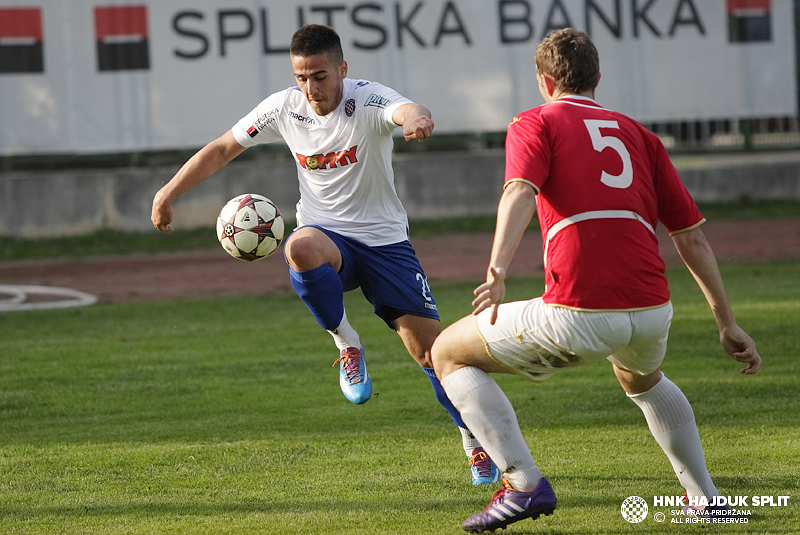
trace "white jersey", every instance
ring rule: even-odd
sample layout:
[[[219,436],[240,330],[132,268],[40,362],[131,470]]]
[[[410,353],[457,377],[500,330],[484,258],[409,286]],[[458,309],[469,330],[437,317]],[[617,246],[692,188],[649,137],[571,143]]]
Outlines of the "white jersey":
[[[407,240],[407,215],[396,193],[391,160],[393,145],[391,134],[397,126],[392,120],[392,114],[401,105],[412,102],[393,90],[377,83],[346,78],[343,82],[343,96],[337,108],[325,116],[317,115],[297,86],[270,95],[231,129],[235,138],[244,148],[284,139],[295,158],[301,195],[297,213],[298,225],[317,225],[372,246],[386,245]]]

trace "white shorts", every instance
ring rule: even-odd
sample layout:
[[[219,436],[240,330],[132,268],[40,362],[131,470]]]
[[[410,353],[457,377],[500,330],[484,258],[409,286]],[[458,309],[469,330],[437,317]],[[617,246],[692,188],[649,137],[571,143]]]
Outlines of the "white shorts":
[[[500,304],[496,324],[490,326],[491,308],[484,311],[476,317],[476,325],[490,356],[502,365],[535,382],[540,382],[559,371],[605,359],[624,369],[640,375],[650,374],[659,368],[665,356],[669,329],[673,312],[671,302],[657,308],[637,311],[599,312],[579,311],[546,305],[540,297],[532,300]]]

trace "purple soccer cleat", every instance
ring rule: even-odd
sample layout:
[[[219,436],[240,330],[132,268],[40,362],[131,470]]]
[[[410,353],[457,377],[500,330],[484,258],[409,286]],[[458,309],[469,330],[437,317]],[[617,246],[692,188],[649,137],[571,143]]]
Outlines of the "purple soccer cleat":
[[[462,524],[462,528],[469,533],[480,533],[486,531],[493,531],[498,528],[503,528],[512,523],[528,518],[536,519],[541,515],[551,515],[556,507],[557,500],[553,490],[547,479],[543,477],[534,491],[527,492],[517,491],[513,489],[505,478],[503,478],[503,486],[492,498],[491,502],[483,511],[472,516]]]

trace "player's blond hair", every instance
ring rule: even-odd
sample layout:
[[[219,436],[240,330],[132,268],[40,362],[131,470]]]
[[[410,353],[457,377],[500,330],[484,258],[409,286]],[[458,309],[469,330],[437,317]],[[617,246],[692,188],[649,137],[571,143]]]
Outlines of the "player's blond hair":
[[[563,93],[576,94],[595,89],[598,83],[599,65],[599,57],[598,52],[594,44],[586,33],[570,28],[553,31],[539,43],[535,52],[535,61],[537,72],[551,77],[555,80],[556,88]]]

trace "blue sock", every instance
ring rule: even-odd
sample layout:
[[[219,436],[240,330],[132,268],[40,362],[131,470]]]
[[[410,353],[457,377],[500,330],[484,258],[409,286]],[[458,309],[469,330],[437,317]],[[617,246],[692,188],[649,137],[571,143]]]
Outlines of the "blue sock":
[[[440,382],[435,373],[434,369],[432,368],[423,367],[422,370],[428,375],[436,397],[439,402],[447,411],[450,415],[454,423],[459,427],[466,429],[468,428],[461,418],[460,414],[449,399]]]
[[[299,272],[290,267],[290,277],[292,285],[298,295],[312,313],[317,322],[325,329],[331,331],[337,329],[344,315],[343,298],[343,286],[338,274],[329,264],[326,263],[312,270]]]

